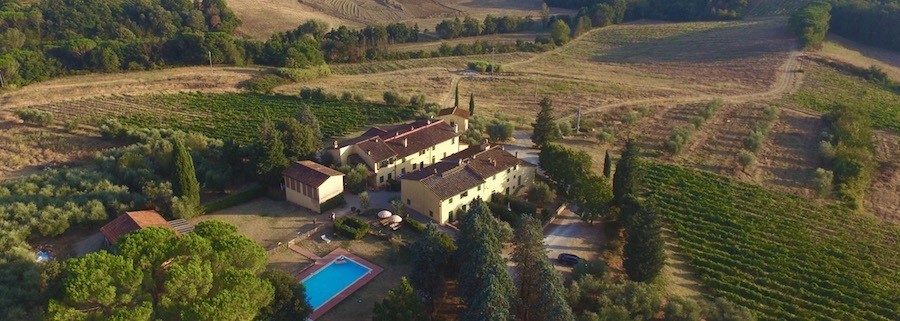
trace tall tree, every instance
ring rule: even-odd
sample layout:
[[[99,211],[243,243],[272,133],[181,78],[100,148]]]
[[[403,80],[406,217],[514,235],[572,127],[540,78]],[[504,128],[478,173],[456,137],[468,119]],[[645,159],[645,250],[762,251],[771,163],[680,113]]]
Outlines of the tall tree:
[[[196,173],[192,158],[181,138],[176,137],[174,140],[173,154],[174,174],[173,172],[172,186],[173,196],[177,196],[184,208],[191,212],[185,213],[181,213],[177,216],[189,218],[199,208],[200,202],[200,186],[196,177]]]
[[[278,184],[281,180],[281,173],[289,164],[289,160],[285,157],[284,146],[280,131],[276,130],[269,121],[265,121],[257,142],[258,150],[256,154],[256,173],[259,180],[263,185],[273,186]]]
[[[455,94],[454,107],[459,107],[459,84],[457,83],[455,87]]]
[[[583,220],[592,224],[594,220],[601,218],[604,214],[608,213],[609,209],[608,205],[613,198],[608,179],[604,176],[599,176],[588,173],[575,181],[572,190],[572,198],[574,202],[578,207],[579,214]]]
[[[625,199],[623,210],[623,216],[626,235],[626,241],[623,251],[623,267],[631,280],[641,282],[650,281],[658,275],[665,263],[664,242],[662,235],[662,227],[657,215],[643,206],[639,200],[629,194]]]
[[[603,168],[603,175],[608,178],[611,177],[612,173],[612,163],[609,151],[607,150],[605,154]]]
[[[613,179],[613,199],[615,203],[621,205],[625,195],[633,194],[637,191],[639,182],[639,157],[640,149],[631,138],[626,143],[624,151],[616,165],[616,170]]]
[[[470,211],[464,216],[461,223],[462,227],[458,236],[460,260],[461,264],[459,278],[460,290],[467,307],[462,316],[462,320],[508,320],[512,319],[509,311],[515,306],[514,302],[515,296],[513,283],[506,267],[505,259],[500,254],[502,245],[499,222],[492,216],[487,204],[480,200],[472,203]]]
[[[287,119],[280,122],[278,127],[282,134],[284,145],[284,150],[285,156],[289,161],[304,160],[312,158],[320,147],[321,143],[317,141],[315,134],[310,126],[305,126],[295,119]]]
[[[306,291],[303,283],[297,281],[296,277],[286,272],[274,269],[265,271],[261,276],[270,282],[274,288],[274,298],[270,305],[263,307],[257,320],[262,321],[278,321],[305,320],[311,314],[312,309],[307,300]]]
[[[531,138],[532,142],[539,146],[543,146],[547,144],[561,139],[561,135],[553,112],[552,100],[545,96],[540,103],[541,109],[538,114],[535,123],[532,124],[533,128],[533,133]]]
[[[512,255],[512,259],[516,264],[516,282],[520,303],[520,309],[517,314],[522,320],[574,320],[571,309],[562,294],[562,286],[558,275],[549,260],[543,242],[544,237],[541,228],[540,221],[530,216],[525,216],[520,223],[514,237],[515,248]]]
[[[296,117],[299,122],[303,125],[310,129],[313,135],[313,140],[310,146],[312,150],[317,151],[322,148],[323,136],[322,130],[320,124],[315,115],[307,104],[303,104],[300,111]]]
[[[419,298],[414,292],[413,288],[405,277],[403,277],[400,284],[395,288],[388,292],[388,297],[381,302],[376,302],[374,306],[373,321],[391,321],[400,320],[421,321],[428,320],[423,310],[423,305]]]
[[[540,166],[550,178],[557,183],[557,190],[559,193],[568,194],[573,186],[586,177],[591,175],[592,161],[590,155],[582,151],[575,151],[556,144],[544,144],[539,154],[539,160]]]
[[[451,271],[452,262],[451,259],[456,251],[457,247],[452,238],[444,232],[438,229],[435,225],[427,225],[422,237],[412,245],[411,250],[412,255],[411,264],[412,268],[411,281],[414,287],[424,298],[429,311],[433,310],[434,300],[443,288],[445,279]]]
[[[571,28],[561,19],[556,19],[552,24],[550,30],[550,36],[554,43],[558,46],[560,46],[566,43],[570,40]]]
[[[469,108],[470,116],[474,116],[475,115],[474,110],[475,112],[475,106],[474,93],[470,93]]]

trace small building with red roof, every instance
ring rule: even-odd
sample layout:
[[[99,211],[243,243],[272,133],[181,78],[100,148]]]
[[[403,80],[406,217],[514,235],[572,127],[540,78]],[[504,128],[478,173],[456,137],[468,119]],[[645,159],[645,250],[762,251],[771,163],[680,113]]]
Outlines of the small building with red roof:
[[[170,223],[163,218],[156,210],[143,210],[139,211],[124,212],[126,213],[118,217],[99,229],[109,244],[115,244],[119,238],[129,233],[148,227],[163,227],[175,230]]]

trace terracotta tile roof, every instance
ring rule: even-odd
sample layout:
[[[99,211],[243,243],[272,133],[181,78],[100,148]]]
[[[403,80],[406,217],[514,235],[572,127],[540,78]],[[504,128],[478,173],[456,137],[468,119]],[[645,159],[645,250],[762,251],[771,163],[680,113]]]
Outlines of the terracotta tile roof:
[[[283,175],[294,179],[306,185],[317,187],[333,176],[342,176],[345,174],[315,162],[306,160],[296,162],[283,171]]]
[[[468,119],[471,116],[469,111],[465,109],[458,107],[451,107],[449,108],[442,109],[438,112],[438,116],[453,115],[454,115]]]
[[[108,223],[99,229],[109,242],[114,244],[120,237],[131,232],[139,230],[143,228],[154,226],[172,228],[170,224],[157,212],[153,210],[138,211],[127,212]]]
[[[483,183],[492,176],[515,166],[528,164],[498,146],[490,146],[485,144],[472,146],[453,155],[449,156],[439,163],[429,166],[419,171],[407,174],[401,179],[420,181],[442,199],[446,199]]]
[[[451,139],[460,135],[457,129],[442,120],[424,120],[400,125],[387,130],[374,127],[363,134],[368,136],[361,136],[338,144],[339,147],[355,145],[364,153],[366,153],[376,162],[387,160],[394,157],[400,158],[408,156],[440,143]]]

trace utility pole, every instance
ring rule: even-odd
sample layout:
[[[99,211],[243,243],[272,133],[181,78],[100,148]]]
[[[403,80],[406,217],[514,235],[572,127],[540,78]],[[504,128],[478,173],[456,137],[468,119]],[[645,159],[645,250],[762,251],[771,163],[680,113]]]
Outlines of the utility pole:
[[[494,58],[495,48],[492,48],[491,57],[491,61],[490,65],[491,71],[491,75],[493,75],[495,66],[494,63]]]
[[[212,64],[211,51],[208,51],[209,64],[211,68],[212,66]]]
[[[579,106],[577,112],[576,119],[576,123],[575,134],[577,135],[580,131],[580,126],[581,110],[581,106]]]

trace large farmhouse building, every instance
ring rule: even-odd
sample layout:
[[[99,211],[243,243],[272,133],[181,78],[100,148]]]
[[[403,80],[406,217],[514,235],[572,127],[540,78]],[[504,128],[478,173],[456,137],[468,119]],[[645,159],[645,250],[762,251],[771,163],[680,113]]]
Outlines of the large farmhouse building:
[[[459,137],[463,131],[458,124],[452,125],[441,119],[430,119],[400,125],[387,129],[374,126],[358,137],[340,142],[336,141],[325,151],[337,164],[354,166],[358,164],[364,164],[370,171],[369,186],[382,187],[390,181],[433,164],[465,148],[465,144],[460,144]]]
[[[535,167],[498,146],[483,145],[472,146],[458,153],[449,156],[442,161],[418,171],[404,176],[401,181],[401,197],[406,206],[442,224],[455,220],[457,211],[467,211],[470,203],[476,199],[489,200],[494,193],[515,194],[528,188],[533,185],[535,174]]]
[[[343,193],[343,173],[311,161],[298,161],[283,171],[285,196],[287,201],[311,210],[320,214],[322,204]]]

